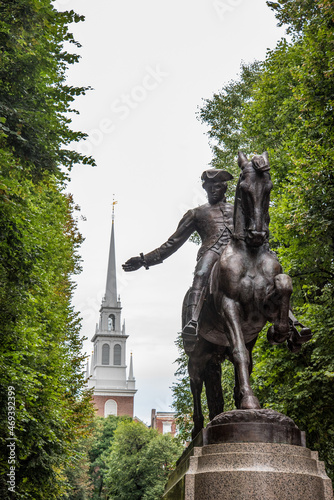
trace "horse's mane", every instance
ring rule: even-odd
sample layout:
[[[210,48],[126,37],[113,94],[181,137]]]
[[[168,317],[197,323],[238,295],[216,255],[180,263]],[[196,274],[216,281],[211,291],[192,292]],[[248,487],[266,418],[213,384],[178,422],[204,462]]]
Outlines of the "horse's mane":
[[[235,192],[234,210],[233,217],[233,223],[234,229],[233,234],[233,238],[238,239],[244,239],[244,235],[245,219],[241,204],[240,189],[240,185],[241,173],[240,175],[237,184]]]

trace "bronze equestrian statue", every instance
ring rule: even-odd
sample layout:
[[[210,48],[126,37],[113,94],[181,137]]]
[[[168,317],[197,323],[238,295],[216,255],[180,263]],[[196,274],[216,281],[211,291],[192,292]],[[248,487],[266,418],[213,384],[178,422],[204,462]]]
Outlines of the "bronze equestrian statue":
[[[208,203],[188,211],[181,220],[174,234],[170,236],[168,240],[158,248],[147,254],[131,258],[123,265],[124,271],[134,271],[143,266],[147,269],[151,266],[161,263],[181,247],[193,233],[197,232],[200,236],[202,243],[197,255],[197,262],[192,285],[187,295],[187,313],[188,321],[183,327],[183,336],[188,350],[192,348],[196,338],[198,318],[202,305],[210,274],[213,266],[231,239],[233,227],[233,206],[226,202],[225,194],[227,189],[227,181],[233,179],[232,175],[225,171],[217,169],[210,169],[203,172],[201,177],[203,188],[207,191]]]
[[[200,395],[205,384],[210,420],[224,410],[221,382],[221,363],[227,358],[233,363],[235,371],[235,383],[234,396],[237,409],[258,409],[260,405],[251,388],[249,379],[252,368],[252,351],[259,333],[268,321],[273,323],[268,332],[268,340],[272,345],[288,341],[288,347],[293,351],[299,350],[301,345],[311,338],[311,332],[297,321],[290,311],[290,298],[292,291],[292,279],[284,274],[276,256],[269,248],[269,208],[270,192],[273,186],[270,176],[268,154],[255,155],[250,162],[243,153],[239,152],[238,161],[241,172],[236,191],[232,226],[230,205],[225,202],[225,182],[232,177],[222,170],[221,177],[213,169],[202,173],[203,186],[207,190],[209,203],[187,213],[181,221],[177,230],[164,245],[149,254],[130,259],[123,267],[127,271],[158,263],[178,249],[195,229],[203,239],[196,271],[203,278],[200,282],[201,289],[196,288],[196,272],[193,285],[185,297],[182,314],[184,347],[189,357],[188,368],[194,403],[194,419],[193,438],[203,427],[203,418]],[[215,197],[211,195],[215,183],[222,184]],[[208,257],[200,262],[204,255]]]

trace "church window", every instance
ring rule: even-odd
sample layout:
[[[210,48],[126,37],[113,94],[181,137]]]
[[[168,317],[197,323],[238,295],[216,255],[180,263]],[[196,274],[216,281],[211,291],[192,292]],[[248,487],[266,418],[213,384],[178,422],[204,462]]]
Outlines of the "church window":
[[[110,346],[107,344],[103,344],[102,347],[102,365],[109,365],[110,353]]]
[[[110,314],[108,318],[108,331],[112,331],[113,330],[114,332],[115,328],[115,315],[111,314]]]
[[[117,416],[117,404],[114,400],[110,399],[106,401],[104,409],[104,416],[106,417],[109,415],[113,415]]]
[[[117,343],[114,347],[114,365],[121,365],[121,346],[118,344]]]

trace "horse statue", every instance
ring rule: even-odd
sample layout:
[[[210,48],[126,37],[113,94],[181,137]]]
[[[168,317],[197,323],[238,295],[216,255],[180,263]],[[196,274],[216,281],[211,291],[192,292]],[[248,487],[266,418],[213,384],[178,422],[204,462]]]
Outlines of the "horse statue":
[[[224,406],[221,382],[221,364],[226,358],[233,363],[235,376],[234,398],[237,409],[259,409],[260,405],[250,386],[250,375],[252,371],[252,351],[259,333],[269,320],[272,324],[267,335],[270,343],[276,344],[288,341],[289,348],[293,351],[297,351],[303,343],[311,338],[311,332],[297,321],[290,309],[290,298],[292,291],[292,279],[284,273],[275,253],[269,249],[269,210],[270,194],[273,184],[271,180],[268,154],[256,155],[249,161],[243,153],[239,152],[238,162],[241,172],[236,189],[234,209],[234,231],[230,242],[213,268],[198,321],[197,342],[190,344],[184,339],[184,348],[189,357],[188,368],[194,405],[192,438],[203,428],[203,417],[201,405],[201,391],[205,383],[210,420],[224,411]],[[184,326],[187,322],[187,295],[184,302],[182,320]],[[296,326],[302,326],[302,331],[298,331]]]

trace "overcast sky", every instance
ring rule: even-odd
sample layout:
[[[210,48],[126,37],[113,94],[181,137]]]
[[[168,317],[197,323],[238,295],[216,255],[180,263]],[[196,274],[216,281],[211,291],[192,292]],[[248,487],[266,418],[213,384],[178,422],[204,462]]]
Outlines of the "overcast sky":
[[[76,100],[76,107],[81,115],[73,115],[73,128],[88,133],[89,139],[77,146],[81,152],[94,156],[98,167],[80,166],[73,169],[68,189],[81,209],[79,227],[85,239],[81,249],[83,272],[78,278],[74,302],[83,319],[82,334],[86,336],[85,349],[89,354],[93,348],[90,340],[94,333],[105,286],[111,223],[111,208],[113,193],[117,201],[115,226],[118,281],[127,333],[127,361],[133,351],[134,371],[138,391],[135,397],[135,414],[149,424],[151,408],[161,411],[171,411],[172,396],[170,387],[174,380],[177,352],[174,342],[181,325],[181,307],[184,294],[191,283],[197,249],[193,243],[188,243],[161,265],[131,273],[124,273],[120,265],[131,256],[150,251],[159,246],[172,234],[185,211],[206,201],[200,181],[201,172],[210,166],[211,153],[205,128],[195,116],[204,99],[208,99],[231,79],[237,79],[241,63],[264,59],[267,48],[273,48],[284,33],[264,0],[58,0],[53,3],[60,10],[72,10],[87,17],[85,22],[73,26],[73,32],[82,46],[80,63],[69,69],[68,80],[71,85],[90,86],[94,89]]]

